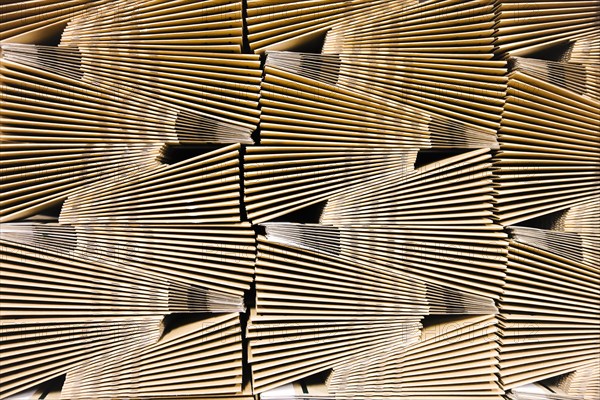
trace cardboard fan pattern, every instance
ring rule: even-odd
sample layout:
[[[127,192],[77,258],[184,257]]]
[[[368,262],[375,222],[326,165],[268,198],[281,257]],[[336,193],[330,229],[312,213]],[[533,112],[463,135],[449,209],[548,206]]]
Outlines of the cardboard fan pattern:
[[[385,399],[598,399],[600,390],[600,7],[597,1],[435,0],[166,0],[64,0],[3,1],[1,29],[0,289],[0,397],[4,399],[279,399],[316,400]]]

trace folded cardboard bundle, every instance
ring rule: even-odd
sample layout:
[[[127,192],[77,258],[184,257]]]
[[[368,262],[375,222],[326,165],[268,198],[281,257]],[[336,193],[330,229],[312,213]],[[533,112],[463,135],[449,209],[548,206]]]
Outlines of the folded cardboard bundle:
[[[0,300],[1,398],[67,399],[427,399],[597,399],[600,394],[600,268],[600,5],[597,1],[439,0],[66,0],[10,0],[1,4],[1,125]]]

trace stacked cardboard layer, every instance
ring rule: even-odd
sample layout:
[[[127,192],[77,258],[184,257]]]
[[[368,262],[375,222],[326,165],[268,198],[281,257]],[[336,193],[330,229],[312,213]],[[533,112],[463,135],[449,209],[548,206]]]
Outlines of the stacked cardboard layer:
[[[500,374],[503,387],[508,389],[573,371],[597,359],[600,348],[597,335],[600,324],[600,296],[597,290],[600,280],[597,266],[588,266],[557,254],[513,240],[510,244],[506,283],[500,304],[502,334],[500,360]]]
[[[69,69],[63,64],[55,64],[60,57],[54,58],[59,51],[50,52],[52,64],[39,66],[36,51],[30,58],[21,46],[8,45],[5,50],[2,66],[3,80],[3,116],[2,121],[3,151],[6,156],[2,161],[3,222],[34,215],[42,209],[61,201],[83,185],[103,179],[120,179],[119,174],[129,175],[133,170],[145,170],[157,166],[157,159],[163,158],[163,144],[194,143],[198,144],[213,143],[249,142],[251,132],[258,121],[241,123],[220,117],[218,109],[205,113],[164,100],[164,96],[154,97],[136,89],[132,93],[129,87],[116,87],[109,82],[101,84],[64,72]],[[243,97],[250,86],[246,85],[234,93]],[[258,86],[254,86],[255,93],[251,96],[257,97]],[[251,66],[258,67],[257,61],[252,61]],[[239,74],[246,75],[245,66]],[[242,79],[258,80],[256,76]],[[49,58],[48,54],[39,57]]]
[[[362,150],[342,147],[306,147],[260,146],[262,147],[247,147],[245,158],[244,187],[244,202],[249,216],[254,223],[273,220],[278,217],[309,206],[321,203],[330,197],[345,190],[348,186],[367,182],[373,179],[380,179],[391,174],[402,174],[407,170],[410,160],[416,158],[416,152],[390,151],[383,149]]]
[[[597,1],[437,0],[200,0],[63,0],[6,1],[2,8],[2,177],[2,199],[1,398],[37,386],[41,397],[83,398],[248,399],[284,385],[294,385],[297,399],[473,399],[598,397],[600,249],[599,82],[600,6]]]
[[[419,280],[408,274],[361,260],[345,260],[317,250],[305,250],[282,244],[277,244],[266,238],[260,238],[256,275],[256,309],[251,315],[249,329],[249,361],[252,365],[254,388],[256,393],[348,362],[349,358],[368,355],[375,351],[382,351],[393,344],[402,347],[418,338],[419,321],[424,315],[463,313],[494,313],[494,307],[490,300]]]
[[[593,197],[591,201],[582,203],[574,206],[568,209],[565,214],[564,223],[564,231],[576,233],[581,238],[582,254],[583,262],[590,265],[600,265],[600,232],[600,203]]]
[[[320,40],[327,30],[340,20],[351,20],[354,16],[359,17],[366,10],[373,8],[380,8],[388,2],[384,0],[312,0],[308,1],[292,0],[273,1],[269,0],[247,0],[246,23],[248,27],[248,36],[249,46],[251,50],[258,53],[267,50],[283,50],[307,46],[311,46],[311,42]],[[409,3],[417,3],[413,0]]]
[[[329,199],[323,209],[320,222],[336,235],[323,236],[320,226],[296,225],[300,236],[286,226],[268,225],[267,232],[275,234],[284,242],[292,243],[353,261],[362,260],[407,272],[428,282],[490,298],[498,298],[504,277],[506,248],[505,235],[492,219],[491,155],[484,149],[469,152],[426,165],[405,174],[389,174],[349,188]]]
[[[87,184],[92,184],[102,181],[117,181],[132,174],[153,169],[158,166],[163,153],[163,146],[156,144],[145,144],[61,143],[29,143],[17,141],[1,144],[2,160],[0,160],[2,175],[0,182],[2,205],[1,222],[13,221],[35,215],[48,208],[60,204],[69,194],[77,191]]]
[[[598,125],[600,121],[600,102],[549,83],[517,69],[510,74],[508,95],[502,116],[502,126],[499,132],[500,150],[497,155],[497,215],[503,225],[510,225],[564,209],[583,201],[597,198],[600,194],[598,155],[600,148]]]
[[[597,65],[587,65],[579,63],[550,61],[527,58],[516,57],[511,59],[513,65],[512,68],[523,72],[531,76],[556,86],[598,101],[598,93],[600,81],[600,67]]]
[[[14,5],[56,16],[58,35],[48,41],[37,41],[36,31],[2,42],[3,139],[7,157],[3,159],[3,220],[12,222],[3,226],[3,327],[2,349],[8,359],[3,365],[2,397],[65,375],[62,398],[137,397],[248,397],[243,390],[240,311],[244,310],[243,296],[252,279],[255,250],[254,232],[242,221],[239,198],[239,143],[249,143],[258,123],[258,93],[261,74],[259,56],[239,54],[242,43],[242,1],[165,2],[143,1],[91,2],[65,2],[65,9],[38,1]],[[59,223],[36,218],[30,222],[19,221],[55,205],[60,206]],[[181,158],[176,149],[191,144],[205,153]],[[19,21],[27,29],[28,20]],[[216,317],[206,313],[226,313]]]
[[[241,141],[249,142],[248,138],[255,125],[255,117],[240,115],[245,125],[231,117],[233,112],[202,106],[201,100],[214,95],[210,93],[194,95],[185,94],[188,89],[185,81],[177,81],[173,88],[178,92],[163,90],[155,87],[162,81],[154,78],[143,79],[143,71],[139,68],[132,81],[115,81],[105,77],[99,80],[81,69],[82,56],[79,51],[18,45],[3,45],[4,56],[2,69],[5,80],[2,88],[7,112],[3,132],[7,134],[7,140],[36,142],[117,143],[141,142],[226,143]],[[235,90],[229,91],[229,97],[235,102],[246,103],[246,107],[256,103],[242,98],[256,99],[258,86],[234,82]],[[238,57],[244,66],[237,73],[246,75],[248,66],[258,67],[257,61]],[[74,57],[74,64],[69,69],[69,58],[64,62],[59,53],[67,53]],[[144,58],[153,56],[142,54],[136,62],[136,66],[143,65]],[[259,79],[251,76],[240,78],[251,82]],[[109,77],[119,76],[115,71],[111,71]],[[257,110],[245,111],[249,114],[257,114]],[[220,62],[212,57],[207,62]],[[216,93],[217,98],[223,97],[223,93]],[[32,121],[26,116],[35,117],[37,121]],[[197,57],[199,63],[203,57]]]
[[[2,249],[4,256],[2,285],[4,293],[2,300],[2,315],[15,318],[19,316],[78,316],[84,313],[90,315],[142,315],[165,314],[172,312],[196,312],[229,310],[238,312],[242,306],[241,298],[204,287],[199,284],[192,284],[174,279],[144,274],[132,269],[117,268],[90,260],[83,260],[67,255],[57,256],[53,253],[33,246],[27,246],[5,241]]]
[[[70,19],[89,8],[95,6],[101,6],[111,2],[107,0],[69,0],[57,2],[45,0],[31,0],[29,1],[6,1],[2,3],[0,10],[2,14],[2,20],[0,24],[0,38],[3,43],[13,42],[18,43],[36,43],[45,42],[62,31]]]
[[[506,86],[506,65],[504,61],[493,59],[495,18],[493,1],[475,1],[459,2],[450,0],[434,2],[391,2],[385,7],[373,7],[361,13],[361,18],[339,21],[327,33],[323,48],[324,54],[337,56],[340,60],[336,71],[323,62],[319,74],[335,77],[338,86],[368,92],[386,99],[413,106],[431,115],[429,126],[433,145],[463,147],[495,147],[495,132],[499,124]]]
[[[499,0],[497,7],[496,41],[497,53],[503,56],[526,56],[538,54],[558,46],[564,45],[575,39],[597,32],[600,25],[598,18],[600,7],[597,1],[548,1],[538,0],[530,1],[508,0]]]
[[[580,367],[574,372],[562,376],[558,383],[558,386],[572,397],[578,397],[587,400],[592,400],[598,398],[600,395],[600,377],[597,373],[600,367],[598,359],[584,366]]]
[[[261,144],[267,145],[284,144],[310,144],[314,146],[329,146],[378,147],[411,149],[425,147],[429,144],[426,128],[427,116],[413,107],[397,102],[392,102],[368,92],[351,90],[329,83],[325,74],[303,76],[297,68],[290,68],[280,61],[287,53],[269,53],[265,69],[265,76],[261,85]]]
[[[396,344],[409,343],[419,336],[420,318],[428,311],[425,285],[421,284],[418,293],[408,291],[415,281],[393,272],[374,269],[363,274],[360,267],[325,255],[270,243],[265,239],[260,239],[257,267],[257,298],[256,309],[251,315],[248,327],[249,349],[248,360],[252,367],[253,389],[258,393],[338,365],[358,354],[367,354],[374,349]]]
[[[493,128],[487,130],[486,126],[494,127],[498,123],[506,85],[504,61],[474,60],[467,62],[450,57],[444,59],[445,54],[433,54],[425,53],[418,57],[400,52],[391,56],[346,53],[318,54],[282,52],[267,52],[267,66],[298,75],[297,79],[310,79],[342,89],[373,98],[372,102],[382,102],[387,108],[392,107],[409,111],[410,115],[401,119],[405,122],[421,114],[421,124],[426,124],[427,136],[434,147],[493,147],[497,146]],[[403,129],[401,124],[395,129]]]
[[[421,399],[501,399],[503,392],[498,382],[497,371],[497,361],[498,349],[496,320],[491,316],[458,317],[438,322],[424,328],[419,342],[411,344],[404,348],[389,347],[360,358],[355,359],[334,370],[328,380],[329,391],[335,394],[335,398],[376,398],[380,397]]]
[[[101,363],[94,359],[90,359],[79,367],[68,372],[61,394],[65,398],[101,398],[106,397],[133,398],[144,397],[185,396],[234,395],[242,392],[242,352],[239,316],[235,314],[224,314],[184,324],[167,331],[154,343],[115,355]]]
[[[172,0],[157,2],[150,0],[116,0],[108,3],[104,2],[87,9],[71,18],[61,36],[61,45],[90,47],[105,46],[116,49],[136,49],[140,50],[157,49],[232,52],[240,53],[242,44],[242,0],[204,0],[191,2],[179,0]]]
[[[257,124],[259,111],[257,105],[260,74],[258,57],[248,55],[173,51],[149,49],[142,52],[125,48],[116,55],[111,52],[111,48],[95,46],[91,48],[76,46],[60,47],[22,45],[3,45],[4,58],[63,77],[70,78],[115,92],[125,97],[135,96],[155,105],[165,104],[181,113],[199,113],[198,119],[207,115],[220,118],[224,124],[237,124],[252,131]],[[181,141],[193,135],[189,132],[179,134]]]
[[[24,244],[34,251],[41,250],[48,251],[58,256],[72,257],[77,260],[103,265],[113,271],[126,270],[140,278],[150,277],[168,286],[170,281],[188,286],[209,288],[214,298],[234,296],[229,306],[225,306],[224,310],[242,310],[241,297],[252,281],[255,247],[254,233],[247,224],[232,225],[203,225],[199,227],[188,225],[165,226],[144,224],[123,225],[61,225],[49,223],[38,223],[34,224],[16,223],[2,225],[2,238],[13,243]],[[224,308],[216,303],[209,306],[207,310],[218,311]]]
[[[240,222],[239,181],[239,145],[231,145],[173,164],[161,164],[149,170],[132,174],[117,181],[95,185],[70,196],[62,207],[60,218],[60,223],[97,223],[118,222],[141,223],[211,223]]]
[[[2,351],[2,363],[1,396],[4,398],[64,374],[91,359],[108,358],[114,353],[126,353],[153,343],[162,335],[162,316],[129,316],[119,317],[79,317],[63,318],[59,317],[47,318],[32,317],[28,318],[17,318],[3,317],[1,321],[2,331],[1,341]]]

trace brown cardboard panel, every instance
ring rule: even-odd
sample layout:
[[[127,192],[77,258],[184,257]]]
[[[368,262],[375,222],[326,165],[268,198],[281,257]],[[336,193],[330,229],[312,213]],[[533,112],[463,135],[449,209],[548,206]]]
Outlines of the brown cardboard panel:
[[[286,350],[286,346],[293,346],[294,352],[289,354],[304,354],[299,346],[304,343],[310,346],[314,346],[310,340],[311,336],[310,326],[303,325],[300,327],[295,326],[294,320],[289,320],[291,327],[286,324],[282,318],[289,318],[297,313],[293,309],[293,304],[298,303],[300,300],[304,304],[319,304],[320,309],[301,311],[303,313],[310,312],[315,316],[312,318],[330,318],[334,316],[333,304],[338,304],[335,298],[335,286],[331,285],[327,285],[309,286],[314,289],[302,293],[310,294],[316,289],[322,287],[323,289],[322,300],[318,301],[305,299],[301,300],[295,299],[295,297],[290,297],[287,293],[293,290],[293,286],[286,282],[286,275],[290,275],[290,272],[297,267],[298,272],[302,272],[302,276],[295,276],[288,282],[295,282],[299,284],[301,281],[303,286],[308,285],[304,282],[313,273],[306,268],[314,269],[315,263],[295,267],[301,260],[293,260],[294,266],[290,265],[285,267],[285,272],[276,272],[277,279],[268,279],[267,284],[263,284],[263,274],[267,277],[271,274],[269,271],[279,263],[284,261],[286,257],[292,257],[295,253],[297,258],[302,253],[297,250],[293,253],[289,250],[279,253],[282,255],[278,257],[267,252],[263,257],[262,253],[276,248],[272,245],[266,246],[266,241],[264,245],[259,245],[259,268],[257,269],[258,279],[258,283],[257,288],[258,292],[257,303],[257,310],[258,314],[272,313],[273,312],[280,314],[281,325],[274,320],[272,326],[281,326],[284,330],[292,328],[297,330],[297,334],[290,337],[290,333],[288,332],[288,341],[285,341],[285,337],[279,340],[281,349],[276,353],[272,352],[277,349],[264,333],[257,333],[257,338],[251,341],[252,355],[251,362],[260,364],[263,360],[265,362],[270,359],[279,359],[282,351],[292,351]],[[271,372],[266,372],[262,373],[254,372],[255,384],[263,385],[263,383],[257,383],[256,379],[260,379],[260,382],[269,382],[265,388],[271,387],[277,384],[271,382],[283,382],[275,379],[291,379],[291,375],[276,375],[280,378],[268,378],[268,376],[275,373],[279,370],[276,369]],[[371,306],[370,296],[366,292],[364,296],[358,296],[361,306],[362,312],[369,313],[377,312],[375,303],[373,303],[373,310]],[[275,296],[270,300],[271,296],[266,297],[260,294],[264,291],[272,290],[270,288],[277,288],[280,281],[284,284],[280,289],[275,289],[281,292],[283,287],[287,288],[286,293]],[[338,333],[334,336],[342,339],[347,336],[349,337],[346,340],[354,339],[365,333],[366,328],[362,328],[361,334],[348,335],[343,331]],[[331,271],[337,271],[337,281],[342,291],[351,290],[352,285],[345,290],[343,289],[344,281],[340,279],[341,275],[339,275],[342,270],[340,268],[344,265],[340,265]],[[332,336],[336,331],[325,327],[321,331],[316,331],[325,335],[324,341],[328,342],[333,338]],[[257,357],[254,350],[255,346],[259,344],[261,339],[265,346],[263,358]],[[269,320],[257,319],[258,316],[252,319],[256,321],[253,325],[253,329],[263,323],[267,324]],[[340,315],[346,314],[346,306],[341,307],[335,306],[340,311],[335,311]],[[327,347],[321,345],[323,357],[328,357]],[[287,298],[294,299],[285,307],[278,311],[279,307],[283,306]],[[354,297],[345,295],[340,301],[344,304],[351,304],[351,301],[344,301],[344,299]],[[379,273],[388,274],[392,271],[387,272],[382,268]],[[321,254],[319,259],[322,260],[329,256]],[[358,315],[356,308],[352,315],[354,315],[353,320]],[[435,294],[432,294],[431,302],[435,302]],[[411,314],[419,311],[415,310],[406,310]],[[309,364],[306,361],[301,364],[309,368]],[[365,283],[361,283],[359,287],[361,291]],[[330,308],[332,310],[327,313],[323,311]],[[257,371],[262,371],[262,367],[254,369]],[[383,329],[382,334],[385,332],[385,325],[379,330]],[[361,268],[369,268],[367,263]],[[377,273],[378,269],[373,269],[373,273]],[[435,293],[435,289],[432,285],[431,290]],[[384,313],[380,315],[385,315],[385,309],[381,309]],[[309,320],[305,320],[304,324],[307,324]],[[277,363],[285,362],[283,359]],[[414,289],[409,292],[414,294]],[[303,361],[307,356],[302,356]],[[395,313],[402,312],[399,309]],[[333,342],[330,346],[333,350],[333,346]],[[265,261],[260,261],[265,257]],[[290,258],[290,263],[293,261]],[[429,295],[426,296],[429,300]],[[265,329],[268,329],[268,324]],[[325,291],[328,287],[330,289]],[[324,343],[322,340],[320,343]]]
[[[8,375],[2,378],[2,398],[64,375],[61,398],[248,398],[284,384],[293,384],[299,398],[501,399],[507,390],[549,378],[558,393],[581,396],[598,393],[597,367],[599,315],[598,168],[598,2],[589,1],[446,0],[438,1],[211,0],[207,1],[32,1],[3,4],[2,84],[2,223],[3,294],[0,339]],[[219,147],[194,157],[178,153],[171,146]]]
[[[547,247],[543,248],[535,243],[524,244],[517,241],[511,241],[506,287],[501,301],[503,337],[500,355],[500,375],[504,387],[509,388],[560,374],[567,368],[575,369],[576,364],[584,363],[597,355],[598,348],[597,341],[590,337],[590,333],[597,328],[600,309],[597,292],[598,276],[596,269],[570,257],[564,257]]]
[[[542,1],[521,2],[501,1],[498,6],[499,45],[498,54],[517,56],[527,56],[548,48],[553,45],[560,44],[570,40],[575,40],[597,29],[597,21],[590,17],[593,13],[598,11],[598,5],[591,2],[570,2],[566,3]]]
[[[192,44],[200,46],[207,51],[231,51],[239,53],[242,41],[241,36],[241,3],[237,1],[204,1],[190,4],[165,3],[161,4],[143,3],[136,7],[127,3],[119,4],[115,7],[95,7],[72,19],[61,37],[61,45],[86,45],[100,42],[112,46],[125,45],[130,48],[156,48],[165,45],[177,49]],[[142,24],[148,29],[138,30],[130,28]],[[197,25],[203,29],[196,30]]]
[[[54,377],[59,376],[95,356],[117,352],[125,352],[157,339],[160,335],[162,316],[146,317],[133,317],[127,318],[97,318],[92,322],[88,316],[85,320],[70,319],[61,321],[55,320],[29,320],[21,318],[17,321],[3,320],[3,333],[14,330],[18,337],[23,339],[21,353],[23,359],[10,367],[3,360],[3,369],[8,368],[2,378],[2,388],[3,396],[18,392]],[[10,342],[3,336],[1,343],[3,351]],[[29,333],[30,342],[23,336]],[[114,339],[123,334],[120,340]]]
[[[145,251],[134,242],[123,241],[115,238],[113,242],[101,242],[84,226],[74,227],[78,233],[76,237],[67,232],[64,246],[60,247],[56,245],[47,246],[44,241],[37,240],[36,237],[12,235],[3,232],[3,237],[12,241],[11,247],[20,241],[32,247],[23,246],[16,254],[25,254],[38,260],[27,270],[23,264],[19,269],[33,273],[32,278],[40,274],[39,268],[52,268],[56,277],[60,276],[56,271],[57,267],[71,275],[70,279],[62,283],[71,282],[73,278],[82,273],[83,268],[91,271],[101,263],[107,272],[106,278],[110,279],[111,274],[128,276],[131,282],[146,280],[141,271],[157,278],[162,277],[153,286],[166,279],[175,281],[173,290],[178,286],[175,282],[181,282],[192,287],[206,285],[219,291],[231,292],[239,296],[242,289],[247,287],[252,271],[251,259],[254,255],[254,244],[243,237],[250,233],[246,227],[226,226],[215,230],[215,234],[226,229],[229,235],[235,235],[242,238],[228,240],[236,244],[226,251],[220,244],[207,249],[201,247],[197,250],[188,245],[190,255],[175,253],[164,255],[159,246],[154,249],[156,255],[144,255]],[[225,306],[228,302],[235,307],[239,307],[239,301],[232,301],[225,296],[221,300],[219,292],[215,292],[207,296],[216,308],[221,301]],[[144,232],[161,231],[160,226],[154,227],[145,227]],[[6,261],[20,262],[21,258],[7,256]],[[239,256],[238,260],[226,257],[226,253]],[[36,256],[32,251],[45,252],[40,256]],[[49,283],[57,279],[49,277]],[[246,275],[245,279],[240,280],[241,275]],[[215,252],[208,250],[216,247]],[[74,269],[71,264],[79,265]],[[187,230],[194,229],[189,225]],[[221,283],[226,286],[220,288]]]
[[[63,393],[93,396],[129,396],[135,393],[146,396],[170,395],[215,394],[226,393],[233,394],[241,392],[241,362],[240,329],[239,320],[236,314],[228,314],[196,321],[179,327],[169,332],[160,340],[155,343],[120,357],[110,359],[102,366],[92,364],[68,374]],[[122,375],[123,368],[129,369],[130,373]],[[171,366],[166,371],[164,366]],[[135,391],[130,388],[135,384]],[[214,365],[220,361],[226,362]]]
[[[160,119],[165,119],[165,112],[170,115],[171,128],[166,130],[168,135],[173,136],[173,130],[181,132],[181,139],[190,139],[190,132],[186,125],[204,123],[211,130],[215,130],[215,123],[221,124],[225,128],[229,123],[232,130],[254,129],[258,113],[255,109],[258,89],[257,81],[253,85],[235,84],[236,90],[228,89],[226,85],[210,79],[213,84],[198,83],[174,80],[170,78],[153,79],[154,70],[143,69],[137,64],[130,64],[130,69],[138,70],[136,74],[124,70],[119,83],[114,80],[120,76],[118,70],[105,69],[96,64],[92,72],[87,72],[79,67],[81,54],[73,52],[73,64],[68,71],[62,71],[49,64],[43,64],[42,69],[35,69],[25,64],[37,66],[39,62],[56,57],[59,51],[35,54],[33,59],[22,57],[23,46],[7,46],[5,50],[7,54],[7,66],[12,67],[8,74],[36,81],[44,86],[29,86],[38,91],[41,89],[49,95],[57,95],[63,99],[72,97],[81,98],[82,93],[86,102],[105,104],[119,104],[115,100],[127,97],[127,103],[132,104],[137,110],[136,102],[154,111]],[[143,140],[142,132],[148,128],[165,132],[165,125],[149,126],[144,122],[136,129],[131,129],[127,126],[115,125],[120,129],[95,128],[110,136],[112,131],[113,138],[123,137],[125,132],[139,132],[137,137]],[[240,112],[228,111],[226,102],[215,102],[216,98],[223,100],[231,99],[230,107]],[[17,103],[28,102],[27,97],[15,98]],[[203,87],[202,91],[189,89],[199,85]],[[142,79],[145,73],[150,75],[147,80]],[[240,108],[234,104],[246,104]],[[18,60],[17,64],[8,60]],[[15,92],[24,95],[28,92]],[[65,55],[72,51],[63,51]],[[65,90],[56,90],[56,86]],[[6,91],[15,91],[6,87]],[[247,99],[248,95],[255,100]],[[194,70],[194,76],[199,73]],[[207,134],[200,134],[199,138]],[[93,100],[90,95],[97,99]],[[59,104],[58,108],[64,107]]]
[[[594,100],[528,75],[522,72],[515,72],[508,85],[520,89],[508,98],[508,104],[518,105],[504,112],[503,126],[499,138],[502,151],[498,157],[498,202],[497,209],[503,224],[508,225],[551,212],[566,208],[580,201],[584,201],[593,197],[598,187],[596,183],[597,166],[595,160],[598,148],[596,139],[598,132],[593,127],[598,120],[599,105]],[[537,152],[545,165],[563,168],[559,178],[551,169],[541,167],[536,170],[524,170],[521,174],[511,171],[506,181],[502,176],[510,171],[506,169],[510,162],[522,164],[528,161],[532,154]],[[531,119],[528,104],[543,103],[540,99],[547,99],[540,110],[534,112],[536,119]],[[520,97],[526,93],[533,93],[535,97],[527,97],[528,103],[519,105]],[[564,164],[577,163],[581,166],[577,169],[564,170]],[[573,125],[567,125],[566,121],[574,121]],[[521,86],[520,82],[525,82],[527,86]],[[520,179],[510,183],[509,179]],[[522,119],[532,121],[526,123]]]
[[[84,82],[90,82],[111,91],[117,91],[163,100],[173,104],[186,107],[243,122],[256,124],[258,113],[256,100],[258,100],[258,85],[256,79],[253,85],[246,85],[239,83],[232,89],[227,88],[228,84],[215,80],[203,79],[196,69],[171,68],[170,73],[162,72],[165,68],[145,67],[138,63],[124,63],[96,60],[94,52],[89,50],[77,51],[59,49],[50,52],[51,48],[37,47],[32,54],[28,46],[4,46],[5,58],[29,65],[41,66],[41,70],[74,77],[80,76]],[[61,72],[60,65],[67,70]],[[63,61],[56,66],[56,61]],[[245,99],[250,95],[250,99]]]
[[[328,378],[329,389],[339,397],[368,393],[380,390],[389,391],[389,396],[402,395],[412,397],[422,395],[435,396],[435,392],[441,391],[451,399],[451,394],[460,392],[463,397],[466,393],[501,393],[494,373],[495,368],[485,368],[497,352],[498,345],[486,335],[478,339],[480,333],[493,334],[495,320],[486,316],[453,319],[451,324],[445,323],[433,325],[423,331],[427,333],[425,339],[392,353],[384,349],[369,356],[363,356],[364,361],[356,358],[347,364],[334,368],[332,375]],[[441,367],[449,362],[456,367],[455,372],[467,368],[459,374],[448,373],[447,369]],[[483,325],[487,325],[492,331],[478,330]],[[453,349],[461,347],[460,342],[464,351],[456,353]],[[431,363],[423,356],[431,353]],[[440,349],[441,353],[433,349]]]
[[[69,0],[58,3],[52,2],[41,2],[31,1],[26,7],[21,1],[13,5],[7,4],[3,4],[3,19],[0,27],[2,43],[38,43],[46,41],[48,37],[53,37],[56,33],[60,34],[67,21],[92,6],[106,4],[107,0],[97,0],[93,1],[83,0]]]
[[[31,246],[24,246],[6,242],[5,251],[17,251],[20,257],[4,254],[6,263],[3,267],[6,278],[6,297],[3,297],[4,308],[2,312],[8,315],[23,313],[30,315],[54,313],[76,314],[77,307],[92,308],[87,312],[100,314],[123,313],[128,308],[134,313],[136,308],[141,313],[159,313],[173,311],[185,312],[188,307],[203,309],[240,309],[240,298],[226,293],[231,292],[231,288],[224,288],[224,292],[210,283],[211,271],[195,270],[196,280],[189,283],[183,278],[177,276],[162,274],[147,277],[134,269],[122,269],[129,259],[136,257],[135,253],[123,255],[119,260],[116,253],[110,265],[102,264],[103,259],[68,254],[54,255],[48,251]],[[211,272],[220,278],[218,281],[228,286],[222,273]],[[206,274],[210,275],[205,283],[200,283],[197,278]],[[16,296],[22,300],[13,304],[10,300]],[[240,286],[239,277],[237,283],[232,282],[234,287]],[[27,288],[27,284],[34,285],[35,289]],[[164,285],[169,286],[168,290],[160,288]],[[205,284],[214,290],[206,290]],[[246,269],[245,273],[249,274],[251,270]],[[237,276],[230,274],[229,279]],[[30,296],[29,300],[22,296]],[[238,289],[237,296],[242,292]],[[213,269],[219,265],[215,263]],[[19,286],[24,289],[18,291]]]
[[[316,353],[305,356],[303,360],[294,361],[292,370],[290,365],[254,373],[254,388],[259,393],[276,387],[286,382],[293,381],[295,377],[310,375],[314,373],[328,369],[334,365],[335,359],[341,364],[345,359],[349,358],[359,350],[365,352],[376,346],[383,346],[388,345],[392,339],[388,337],[382,340],[376,340],[372,339],[365,342],[361,342],[351,345],[347,344],[344,348],[346,353],[342,355],[334,351]],[[313,357],[308,360],[305,359],[308,357]]]

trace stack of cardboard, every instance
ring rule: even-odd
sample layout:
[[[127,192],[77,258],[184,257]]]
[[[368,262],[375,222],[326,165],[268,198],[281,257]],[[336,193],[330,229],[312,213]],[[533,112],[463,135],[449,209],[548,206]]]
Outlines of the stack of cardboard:
[[[255,399],[259,397],[283,399],[591,399],[599,396],[600,312],[600,5],[597,1],[435,0],[65,0],[6,1],[1,7],[2,142],[1,177],[1,398],[32,389],[36,398]]]

